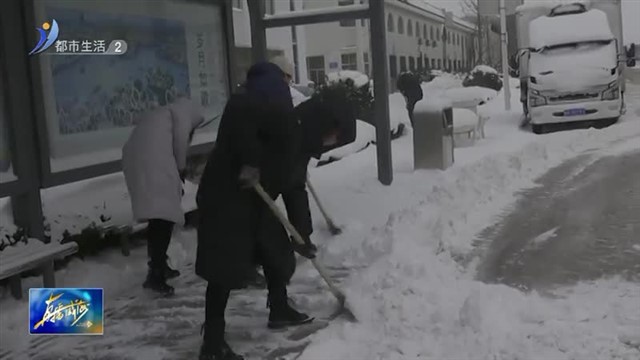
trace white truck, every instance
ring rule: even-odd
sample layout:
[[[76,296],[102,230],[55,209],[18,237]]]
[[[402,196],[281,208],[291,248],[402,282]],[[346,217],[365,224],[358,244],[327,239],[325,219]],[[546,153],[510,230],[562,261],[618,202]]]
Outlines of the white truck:
[[[625,65],[622,32],[621,0],[606,0],[584,1],[554,5],[552,1],[526,3],[518,8],[516,15],[517,21],[517,38],[519,51],[516,60],[521,86],[521,99],[524,111],[535,133],[545,133],[551,124],[587,121],[600,128],[615,123],[625,110],[624,99],[625,82],[623,75]]]

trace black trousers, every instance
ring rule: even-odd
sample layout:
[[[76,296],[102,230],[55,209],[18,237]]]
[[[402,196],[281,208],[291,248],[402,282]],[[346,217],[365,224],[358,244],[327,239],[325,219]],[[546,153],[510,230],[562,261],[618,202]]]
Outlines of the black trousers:
[[[225,318],[225,312],[231,290],[215,283],[209,281],[206,292],[205,315],[204,340],[206,348],[213,349],[217,349],[223,342],[226,323]],[[286,286],[287,279],[283,279],[272,267],[265,264],[263,268],[267,282],[268,290],[268,298],[271,308],[278,310],[288,305],[288,298]]]
[[[408,103],[406,109],[407,107],[408,116],[410,120],[412,127],[413,129],[414,123],[414,114],[415,102],[413,103]]]
[[[158,270],[162,269],[166,266],[167,256],[166,255],[172,235],[174,224],[173,222],[161,219],[152,219],[148,221],[147,236],[148,237],[147,244],[147,249],[149,260],[149,268]]]

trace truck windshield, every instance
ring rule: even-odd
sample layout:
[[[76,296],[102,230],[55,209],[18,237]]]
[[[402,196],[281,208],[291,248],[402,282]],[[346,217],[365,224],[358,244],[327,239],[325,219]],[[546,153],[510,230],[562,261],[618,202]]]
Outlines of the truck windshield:
[[[571,43],[545,48],[531,54],[531,66],[533,71],[540,73],[550,71],[557,69],[574,68],[597,68],[610,70],[616,67],[617,63],[617,52],[615,42],[611,40],[609,41],[602,41]]]

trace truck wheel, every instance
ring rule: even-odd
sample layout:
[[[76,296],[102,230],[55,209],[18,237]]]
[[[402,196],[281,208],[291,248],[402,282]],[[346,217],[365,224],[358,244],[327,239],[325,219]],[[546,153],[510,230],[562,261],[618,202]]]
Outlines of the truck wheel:
[[[614,124],[618,122],[619,118],[615,117],[617,118],[613,118],[598,120],[595,126],[598,129],[603,129],[613,125]]]
[[[550,133],[552,129],[551,125],[553,124],[532,124],[531,126],[531,130],[532,128],[534,134],[538,134],[538,135]]]

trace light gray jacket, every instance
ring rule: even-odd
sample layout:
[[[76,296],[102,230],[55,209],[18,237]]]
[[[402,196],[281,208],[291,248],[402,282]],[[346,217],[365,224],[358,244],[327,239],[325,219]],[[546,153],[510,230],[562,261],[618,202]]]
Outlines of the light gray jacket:
[[[182,182],[180,178],[180,172],[186,168],[188,151],[190,143],[190,133],[203,122],[203,113],[201,108],[187,99],[181,99],[172,104],[154,109],[142,115],[123,149],[122,165],[128,191],[130,195],[134,217],[136,221],[146,221],[152,219],[161,219],[171,221],[181,226],[184,222],[184,214],[181,207],[182,189]]]

